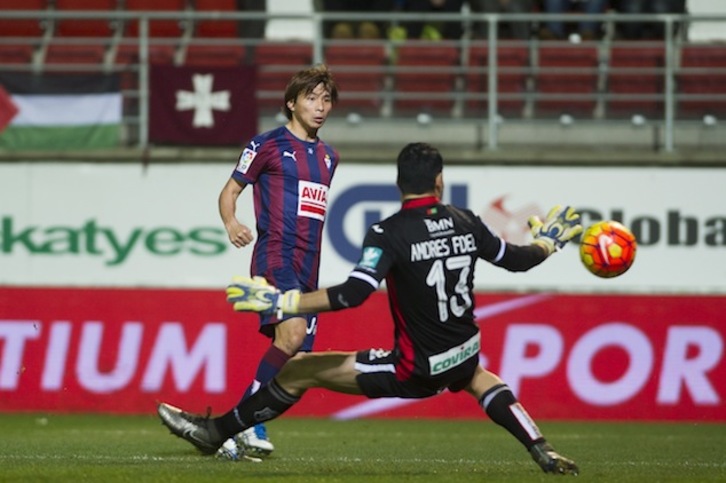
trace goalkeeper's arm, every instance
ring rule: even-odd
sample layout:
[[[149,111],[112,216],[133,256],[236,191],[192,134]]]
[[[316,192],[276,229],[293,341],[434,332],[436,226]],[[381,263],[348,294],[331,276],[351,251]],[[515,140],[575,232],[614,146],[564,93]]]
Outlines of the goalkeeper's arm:
[[[293,313],[313,313],[340,310],[357,306],[363,303],[376,289],[376,288],[366,282],[354,277],[349,277],[346,281],[341,284],[327,288],[320,289],[313,292],[301,294],[298,305]],[[286,309],[285,313],[290,313]]]

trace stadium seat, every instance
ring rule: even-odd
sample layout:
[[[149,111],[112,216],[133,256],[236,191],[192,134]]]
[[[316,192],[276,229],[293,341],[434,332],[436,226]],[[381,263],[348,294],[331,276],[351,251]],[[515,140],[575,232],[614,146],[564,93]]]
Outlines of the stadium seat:
[[[598,63],[598,51],[595,45],[563,43],[558,43],[540,47],[538,54],[538,66],[535,77],[535,86],[538,96],[535,102],[535,112],[538,117],[566,114],[591,117],[597,101]]]
[[[32,60],[34,51],[41,43],[42,38],[48,24],[37,19],[0,19],[0,64],[4,65],[11,64],[29,64]],[[1,8],[5,10],[45,10],[48,5],[46,0],[3,0]]]
[[[238,38],[238,22],[233,20],[200,20],[195,26],[195,35],[199,37],[211,38],[215,37],[228,38]],[[194,0],[194,9],[198,12],[237,12],[237,0]]]
[[[663,70],[665,57],[663,45],[643,42],[619,42],[613,46],[610,53],[608,81],[607,85],[609,100],[607,104],[607,117],[628,117],[638,114],[651,118],[663,116],[663,107],[664,75]]]
[[[61,37],[108,37],[112,35],[116,29],[115,22],[105,19],[64,19],[56,21],[55,35]],[[81,11],[85,10],[102,11],[107,11],[111,12],[117,9],[117,0],[55,0],[55,9],[60,12],[67,11]]]
[[[242,44],[233,45],[223,41],[234,42],[239,41],[238,28],[238,22],[234,20],[199,20],[194,27],[194,34],[187,47],[185,57],[185,63],[192,65],[237,65],[246,63],[247,55],[247,48]],[[236,0],[194,0],[194,9],[198,12],[237,12]]]
[[[677,106],[678,118],[701,118],[705,115],[713,115],[722,119],[726,116],[726,47],[722,44],[706,44],[702,45],[687,45],[682,48],[680,68],[676,76],[676,90],[679,100]]]
[[[394,99],[394,112],[401,115],[420,113],[439,114],[450,115],[456,101],[456,82],[460,65],[460,53],[458,47],[441,42],[434,43],[414,40],[406,43],[397,48],[394,75],[395,95],[404,94]]]
[[[182,42],[181,37],[183,33],[189,31],[189,24],[176,20],[151,20],[149,24],[149,62],[154,63],[174,63]],[[133,19],[125,24],[123,41],[118,45],[115,62],[119,65],[126,65],[138,63],[139,44],[138,46],[139,22]],[[129,11],[162,11],[183,13],[186,8],[186,0],[156,0],[152,3],[144,0],[125,0],[125,9]]]
[[[260,114],[279,113],[283,102],[284,92],[291,76],[298,71],[311,66],[313,55],[312,44],[305,42],[266,42],[256,46],[254,52],[254,62],[257,66],[257,86],[258,106]]]
[[[387,62],[387,57],[384,45],[360,45],[346,43],[327,47],[325,51],[325,61],[332,71],[340,90],[340,98],[335,112],[346,113],[354,112],[361,113],[379,113],[383,103]]]
[[[56,23],[54,37],[49,44],[46,52],[45,63],[50,64],[93,64],[104,65],[106,51],[111,48],[114,33],[120,28],[120,22],[107,19],[59,19]],[[117,0],[55,0],[55,8],[59,11],[75,11],[92,10],[113,12],[117,7]]]
[[[43,23],[36,19],[0,19],[0,37],[37,37],[42,36],[45,30]],[[45,10],[48,6],[47,0],[3,0],[0,6],[1,10]]]
[[[502,41],[497,51],[497,66],[498,70],[497,83],[498,100],[497,109],[501,115],[519,117],[525,104],[526,82],[529,75],[529,58],[528,47],[524,43]],[[488,115],[488,100],[481,97],[488,94],[489,84],[489,48],[487,44],[482,42],[477,42],[470,47],[468,55],[468,66],[466,80],[466,90],[469,95],[476,95],[478,98],[470,98],[466,103],[466,114],[479,117]]]
[[[145,0],[125,0],[124,7],[127,11],[134,11],[141,12],[145,11],[184,12],[186,9],[186,0],[155,0],[152,2]],[[175,20],[153,20],[149,22],[149,35],[152,37],[177,37],[181,36],[183,30],[182,22]],[[139,26],[138,21],[132,21],[127,25],[126,34],[129,36],[134,37],[138,36]]]

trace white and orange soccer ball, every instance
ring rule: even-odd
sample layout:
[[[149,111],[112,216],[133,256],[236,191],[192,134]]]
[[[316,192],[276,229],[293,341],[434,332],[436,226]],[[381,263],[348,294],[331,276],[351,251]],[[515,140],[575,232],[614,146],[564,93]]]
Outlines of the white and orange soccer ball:
[[[583,233],[580,244],[580,257],[583,264],[593,274],[602,278],[612,278],[623,274],[631,267],[635,259],[637,248],[637,242],[635,237],[629,229],[617,221],[601,221],[592,225]]]

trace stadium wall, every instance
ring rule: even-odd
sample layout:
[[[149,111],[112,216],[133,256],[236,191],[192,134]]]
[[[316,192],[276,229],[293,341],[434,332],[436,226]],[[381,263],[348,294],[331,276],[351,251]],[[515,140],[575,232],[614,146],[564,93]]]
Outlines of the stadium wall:
[[[247,273],[250,252],[230,249],[216,211],[216,195],[233,167],[227,163],[154,164],[55,162],[0,163],[0,411],[86,411],[144,413],[153,411],[155,400],[162,399],[201,411],[209,404],[218,412],[234,404],[251,377],[263,346],[253,316],[232,313],[221,291],[233,274]],[[610,280],[595,279],[580,264],[574,244],[531,273],[514,275],[483,265],[477,273],[477,319],[483,330],[481,362],[507,379],[536,417],[547,419],[621,419],[726,421],[724,343],[726,332],[723,317],[726,301],[726,221],[721,194],[726,171],[712,168],[482,166],[450,166],[445,173],[445,200],[469,207],[512,242],[527,243],[525,220],[532,213],[543,215],[552,204],[568,202],[582,210],[586,224],[605,218],[620,219],[634,231],[641,242],[634,267],[622,277]],[[328,202],[321,283],[327,285],[343,281],[356,259],[357,244],[368,224],[395,211],[399,205],[392,166],[342,164]],[[446,394],[427,402],[387,401],[371,402],[314,391],[294,410],[296,415],[328,417],[479,417],[478,408],[457,394]],[[356,310],[320,316],[317,350],[390,347],[392,336],[384,291]],[[240,208],[243,219],[252,224],[250,193],[244,193]]]

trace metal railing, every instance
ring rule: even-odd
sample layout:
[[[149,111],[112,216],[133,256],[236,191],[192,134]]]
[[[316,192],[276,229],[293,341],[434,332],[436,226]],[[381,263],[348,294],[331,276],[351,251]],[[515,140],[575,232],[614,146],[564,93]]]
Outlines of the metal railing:
[[[683,122],[719,123],[719,116],[726,117],[726,88],[679,90],[679,78],[690,73],[708,87],[707,77],[715,79],[710,83],[726,85],[726,47],[717,43],[701,45],[713,50],[714,58],[724,58],[723,65],[683,63],[688,41],[687,28],[697,22],[722,22],[726,28],[726,15],[621,15],[613,13],[599,15],[573,14],[557,15],[535,14],[346,14],[336,13],[280,14],[244,12],[208,12],[188,10],[182,12],[68,11],[20,11],[0,10],[0,20],[37,19],[43,26],[41,35],[30,37],[0,35],[0,46],[27,45],[33,49],[29,62],[2,62],[0,70],[87,72],[92,71],[117,72],[125,76],[123,120],[129,145],[147,146],[149,117],[149,68],[154,50],[165,47],[173,52],[167,62],[185,65],[188,53],[198,46],[235,47],[251,52],[263,45],[310,45],[310,62],[328,62],[329,47],[349,48],[376,47],[384,53],[380,63],[337,60],[333,72],[353,86],[352,78],[371,77],[379,88],[342,89],[351,106],[342,103],[341,115],[365,115],[372,119],[407,118],[425,122],[433,116],[441,122],[466,120],[486,124],[488,149],[497,149],[503,117],[523,122],[594,123],[599,124],[615,122],[652,123],[663,129],[663,151],[674,150],[676,124]],[[465,34],[459,39],[430,42],[422,40],[333,40],[323,37],[324,21],[384,21],[388,22],[462,22]],[[201,22],[236,22],[244,20],[310,22],[313,38],[300,40],[198,37],[194,27]],[[571,42],[566,40],[542,41],[535,34],[527,40],[499,39],[500,26],[510,22],[526,22],[535,27],[550,20],[561,20],[569,24],[589,19],[602,23],[603,36],[595,40]],[[92,45],[103,46],[104,54],[100,62],[55,63],[47,56],[50,47]],[[108,20],[114,33],[107,37],[71,37],[56,35],[56,26],[63,21],[81,21]],[[615,25],[631,22],[655,22],[663,25],[663,39],[647,41],[626,41],[615,38]],[[261,80],[256,96],[263,103],[282,98],[280,90],[269,90],[263,79],[267,73],[291,74],[305,64],[269,62],[258,66]],[[660,51],[651,64],[616,63],[614,53],[627,49]],[[156,22],[177,20],[180,33],[173,37],[151,37],[151,28]],[[423,61],[435,49],[450,49],[455,59]],[[475,22],[487,22],[488,38],[472,38],[471,25]],[[118,63],[119,50],[131,48],[137,53],[136,60]],[[567,60],[573,51],[585,52],[591,61],[590,65]],[[125,26],[138,22],[138,36],[125,35]],[[690,113],[680,108],[689,103],[702,106]],[[619,104],[632,107],[619,114],[611,108]],[[653,81],[641,90],[634,88],[646,80]],[[262,116],[273,115],[268,106],[262,108]],[[545,50],[556,60],[544,62]],[[239,62],[257,62],[253,55]]]

